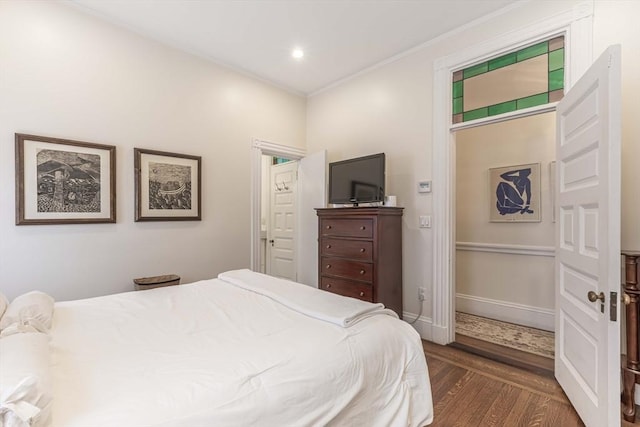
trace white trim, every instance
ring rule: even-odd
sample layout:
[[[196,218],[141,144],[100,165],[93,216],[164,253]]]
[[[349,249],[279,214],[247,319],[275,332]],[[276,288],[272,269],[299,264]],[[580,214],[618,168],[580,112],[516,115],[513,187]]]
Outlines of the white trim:
[[[554,102],[539,106],[531,107],[526,109],[518,110],[502,114],[454,124],[449,128],[453,131],[457,131],[460,130],[488,124],[497,123],[517,118],[525,117],[544,113],[556,110],[557,102]]]
[[[553,332],[555,325],[555,310],[549,309],[487,298],[463,294],[456,294],[456,301],[457,310],[463,312],[502,321],[544,330]]]
[[[593,1],[577,4],[571,9],[529,26],[500,36],[467,49],[439,59],[434,62],[433,101],[433,200],[434,212],[433,225],[434,245],[432,253],[433,261],[433,294],[432,301],[433,335],[434,341],[440,344],[447,344],[455,340],[455,244],[455,140],[452,135],[451,102],[451,73],[470,64],[479,62],[553,35],[564,34],[566,63],[565,74],[565,89],[569,89],[586,70],[592,61],[592,37]]]
[[[424,340],[433,341],[432,336],[432,319],[424,316],[420,316],[420,318],[416,320],[417,316],[416,314],[403,311],[403,320],[409,323],[415,321],[411,326],[419,333],[420,337]]]
[[[555,257],[555,246],[523,245],[505,244],[470,242],[456,242],[456,250],[463,251],[485,252],[518,255],[538,256],[551,257]]]
[[[253,271],[260,272],[260,242],[261,226],[260,222],[261,218],[261,175],[262,163],[261,165],[262,154],[267,155],[284,157],[293,160],[298,160],[305,156],[307,150],[256,139],[252,139],[251,144],[251,201],[250,205],[251,219],[251,225],[250,266]]]

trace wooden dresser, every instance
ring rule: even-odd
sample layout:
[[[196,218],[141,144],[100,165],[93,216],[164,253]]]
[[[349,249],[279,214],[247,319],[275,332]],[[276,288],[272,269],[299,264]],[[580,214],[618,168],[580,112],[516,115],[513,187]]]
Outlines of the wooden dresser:
[[[379,302],[393,310],[402,318],[402,218],[403,208],[389,207],[359,207],[355,208],[317,208],[319,230],[318,235],[319,253],[319,287],[330,292],[371,302]]]

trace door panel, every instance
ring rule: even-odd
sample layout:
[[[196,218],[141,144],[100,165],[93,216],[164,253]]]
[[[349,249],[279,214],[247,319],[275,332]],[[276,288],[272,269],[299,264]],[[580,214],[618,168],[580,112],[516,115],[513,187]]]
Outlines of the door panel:
[[[620,278],[620,47],[612,46],[604,53],[566,95],[557,108],[557,139],[556,148],[558,171],[556,190],[557,221],[556,226],[556,344],[555,371],[556,377],[586,426],[620,426],[620,324],[610,318],[619,319],[619,303],[611,309],[612,292],[618,292]],[[603,296],[605,301],[588,299],[589,292]]]
[[[296,187],[297,183],[296,174],[298,164],[297,160],[271,166],[270,171],[270,222],[268,242],[269,259],[267,269],[267,273],[273,276],[296,280],[296,255],[295,251],[296,221]]]

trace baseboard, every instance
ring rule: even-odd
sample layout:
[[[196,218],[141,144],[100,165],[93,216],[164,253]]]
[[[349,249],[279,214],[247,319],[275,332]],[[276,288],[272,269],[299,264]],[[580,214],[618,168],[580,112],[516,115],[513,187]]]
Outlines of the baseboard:
[[[549,331],[554,331],[555,327],[555,314],[553,310],[509,302],[462,294],[456,294],[456,310],[471,314],[526,326]]]
[[[422,339],[429,341],[433,341],[432,326],[432,319],[427,317],[423,316],[418,317],[415,313],[403,312],[403,320],[410,324],[419,334]],[[415,321],[412,325],[411,323]]]

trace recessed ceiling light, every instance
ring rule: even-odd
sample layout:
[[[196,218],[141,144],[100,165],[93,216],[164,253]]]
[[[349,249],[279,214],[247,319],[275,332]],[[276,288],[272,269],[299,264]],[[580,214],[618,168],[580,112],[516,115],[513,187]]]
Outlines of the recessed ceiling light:
[[[299,48],[294,48],[291,54],[293,58],[298,59],[299,59],[303,58],[304,54],[303,50]]]

